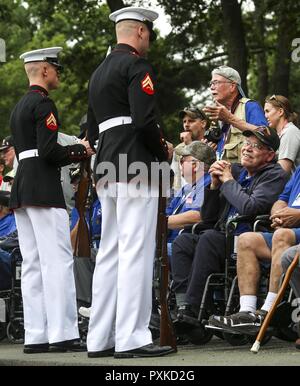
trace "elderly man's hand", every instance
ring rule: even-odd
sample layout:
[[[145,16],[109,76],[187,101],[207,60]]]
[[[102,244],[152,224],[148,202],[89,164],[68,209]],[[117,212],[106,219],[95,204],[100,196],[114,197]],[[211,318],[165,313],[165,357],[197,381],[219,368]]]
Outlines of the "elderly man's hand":
[[[214,106],[210,105],[211,106],[205,106],[203,109],[203,110],[210,120],[214,121],[218,121],[218,120],[226,122],[230,122],[229,121],[232,116],[231,112],[223,105],[216,101]]]
[[[286,207],[274,213],[273,214],[270,218],[272,222],[271,226],[276,229],[280,227],[283,228],[290,228],[294,227],[299,226],[300,222],[300,209]]]
[[[231,164],[229,164],[224,167],[222,175],[219,177],[221,182],[224,183],[230,180],[233,180],[234,179],[231,172]]]
[[[224,181],[222,180],[225,169],[229,168],[231,164],[226,161],[221,160],[213,163],[210,168],[209,171],[211,178],[211,189],[214,190],[219,188],[220,186]]]

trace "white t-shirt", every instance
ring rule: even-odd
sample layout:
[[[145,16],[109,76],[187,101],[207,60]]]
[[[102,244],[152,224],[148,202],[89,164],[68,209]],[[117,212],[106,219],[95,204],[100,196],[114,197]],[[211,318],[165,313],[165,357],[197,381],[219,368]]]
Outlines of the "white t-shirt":
[[[300,165],[300,129],[291,122],[289,122],[283,129],[282,133],[280,137],[280,145],[279,149],[278,160],[285,159],[291,160],[294,164],[294,169]]]

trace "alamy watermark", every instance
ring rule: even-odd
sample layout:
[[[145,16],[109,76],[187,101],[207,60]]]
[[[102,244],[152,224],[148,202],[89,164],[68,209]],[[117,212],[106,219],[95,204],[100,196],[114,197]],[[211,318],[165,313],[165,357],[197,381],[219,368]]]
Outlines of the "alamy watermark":
[[[1,39],[0,37],[0,62],[6,62],[6,45],[4,39]]]
[[[101,162],[97,165],[96,172],[99,179],[96,186],[97,192],[99,197],[110,197],[133,198],[147,198],[159,196],[159,186],[161,186],[161,192],[164,197],[170,197],[172,194],[172,174],[170,166],[168,162],[152,162],[150,167],[143,162],[137,161],[128,164],[128,159],[127,154],[119,154],[117,166],[111,162]],[[188,182],[180,191],[176,192],[177,203],[174,209],[179,206],[184,202],[186,208],[201,208],[204,196],[204,165],[201,161],[196,169],[191,162],[186,162],[184,169],[184,176]]]
[[[300,60],[300,38],[295,38],[292,42],[292,47],[297,47],[292,51],[292,55],[291,57],[293,62],[298,63]]]
[[[292,313],[291,318],[294,323],[299,323],[300,321],[300,298],[294,298],[291,304],[293,308],[294,306],[295,308]]]

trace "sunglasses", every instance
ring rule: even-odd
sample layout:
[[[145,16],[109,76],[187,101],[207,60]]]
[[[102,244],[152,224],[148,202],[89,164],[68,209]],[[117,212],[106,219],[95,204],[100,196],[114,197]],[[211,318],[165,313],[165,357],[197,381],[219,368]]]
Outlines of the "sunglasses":
[[[268,98],[267,99],[267,100],[272,101],[276,101],[279,106],[280,107],[284,109],[285,111],[285,107],[284,105],[280,100],[274,93],[273,95]]]
[[[199,118],[203,120],[208,120],[208,118],[200,109],[196,108],[192,108],[194,107],[190,108],[184,108],[183,111],[187,113],[188,115],[188,113],[192,113],[196,115],[196,118]]]

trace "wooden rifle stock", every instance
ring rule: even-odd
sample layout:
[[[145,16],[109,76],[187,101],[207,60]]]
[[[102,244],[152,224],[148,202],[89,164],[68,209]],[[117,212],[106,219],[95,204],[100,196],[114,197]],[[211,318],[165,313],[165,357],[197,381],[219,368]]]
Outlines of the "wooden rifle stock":
[[[299,252],[297,252],[292,262],[288,268],[286,272],[285,276],[278,293],[272,306],[266,316],[261,326],[255,342],[254,343],[250,351],[254,353],[258,353],[260,347],[260,343],[261,343],[265,335],[267,329],[275,312],[277,307],[280,302],[289,283],[291,276],[299,261]]]
[[[168,229],[167,218],[165,214],[166,206],[166,197],[162,197],[161,190],[160,190],[158,210],[157,240],[156,255],[157,273],[159,277],[157,278],[158,282],[159,290],[160,316],[160,346],[171,346],[176,352],[177,350],[176,338],[172,321],[170,315],[167,298],[168,298],[169,269],[167,250],[167,241]]]
[[[79,257],[91,257],[91,240],[90,233],[86,218],[86,210],[88,206],[88,200],[90,188],[91,177],[90,162],[90,157],[89,159],[82,161],[80,167],[80,178],[78,188],[75,199],[75,206],[79,214],[79,218],[77,228],[77,233],[75,239],[74,252],[74,256]]]

